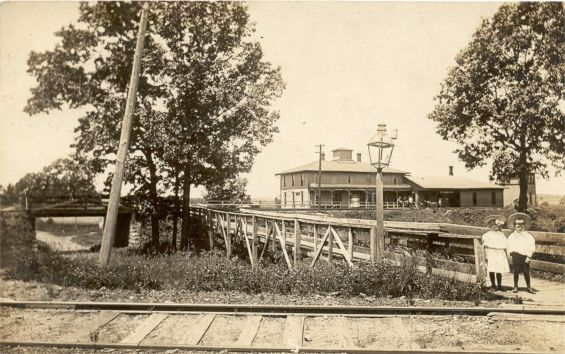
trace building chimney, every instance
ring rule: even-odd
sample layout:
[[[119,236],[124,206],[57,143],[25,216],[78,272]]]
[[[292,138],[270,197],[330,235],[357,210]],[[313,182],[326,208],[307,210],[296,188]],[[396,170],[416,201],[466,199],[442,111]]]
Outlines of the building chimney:
[[[325,154],[323,151],[321,154],[321,160],[324,161],[325,161]]]
[[[361,162],[361,153],[357,153],[357,162]]]
[[[452,176],[453,176],[453,166],[449,166],[449,175]]]

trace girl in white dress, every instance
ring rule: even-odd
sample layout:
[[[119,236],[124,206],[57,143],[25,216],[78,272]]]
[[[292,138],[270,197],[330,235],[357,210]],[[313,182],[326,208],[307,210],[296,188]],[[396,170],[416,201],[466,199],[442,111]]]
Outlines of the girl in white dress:
[[[507,254],[508,243],[506,235],[500,230],[506,221],[504,217],[499,215],[490,215],[485,220],[491,230],[482,235],[482,240],[485,251],[487,263],[487,270],[489,273],[492,289],[502,291],[502,273],[507,273],[510,271],[508,263]]]

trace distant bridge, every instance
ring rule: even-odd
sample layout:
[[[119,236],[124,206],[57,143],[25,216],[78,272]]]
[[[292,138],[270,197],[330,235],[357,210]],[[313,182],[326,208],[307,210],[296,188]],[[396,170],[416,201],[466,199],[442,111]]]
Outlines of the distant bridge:
[[[94,216],[106,217],[107,204],[108,203],[100,199],[92,198],[77,198],[51,197],[49,198],[28,198],[26,205],[26,209],[29,210],[34,217],[71,217]],[[120,205],[119,210],[119,214],[128,214],[130,215],[134,213],[134,209]]]

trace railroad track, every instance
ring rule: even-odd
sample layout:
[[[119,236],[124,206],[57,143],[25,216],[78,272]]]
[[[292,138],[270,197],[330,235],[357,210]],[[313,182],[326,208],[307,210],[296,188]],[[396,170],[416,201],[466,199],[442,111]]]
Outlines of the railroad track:
[[[457,321],[464,322],[465,326],[484,325],[486,321],[548,321],[565,329],[565,309],[518,306],[499,308],[378,307],[245,305],[205,304],[62,302],[11,302],[0,302],[0,330],[2,334],[0,341],[2,347],[16,346],[91,349],[111,348],[123,350],[129,349],[156,350],[182,349],[204,351],[273,352],[320,352],[429,353],[494,353],[515,352],[515,346],[509,347],[494,346],[487,350],[483,346],[477,349],[465,348],[427,349],[409,330],[417,325],[423,329],[422,338],[426,338],[426,327],[437,332],[452,325]],[[387,337],[388,345],[380,343]]]

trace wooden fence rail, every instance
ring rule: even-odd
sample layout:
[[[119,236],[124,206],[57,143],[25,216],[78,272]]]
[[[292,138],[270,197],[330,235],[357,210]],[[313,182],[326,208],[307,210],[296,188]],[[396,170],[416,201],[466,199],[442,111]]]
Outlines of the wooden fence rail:
[[[473,263],[421,256],[415,256],[419,265],[439,269],[474,275],[478,279],[484,279],[486,275],[486,262],[481,237],[488,229],[479,227],[440,223],[424,223],[385,221],[386,236],[382,239],[377,239],[376,222],[372,220],[346,219],[318,215],[294,213],[283,213],[246,209],[236,212],[216,210],[209,208],[198,207],[192,209],[193,215],[200,217],[206,226],[210,247],[214,248],[215,236],[219,235],[223,240],[228,258],[232,256],[234,242],[242,241],[247,251],[251,264],[254,268],[270,246],[274,250],[280,250],[289,269],[293,269],[302,256],[312,257],[311,267],[320,259],[331,261],[337,257],[344,259],[352,267],[355,261],[367,261],[374,262],[384,258],[393,261],[401,261],[404,247],[423,249],[431,254],[435,252],[448,254],[453,258],[465,259]],[[560,273],[565,273],[565,265],[559,258],[565,256],[565,233],[531,232],[536,240],[536,253],[547,255],[558,260],[531,260],[531,268]],[[392,249],[399,246],[397,252],[385,251],[385,243]],[[511,230],[502,230],[508,235]]]

